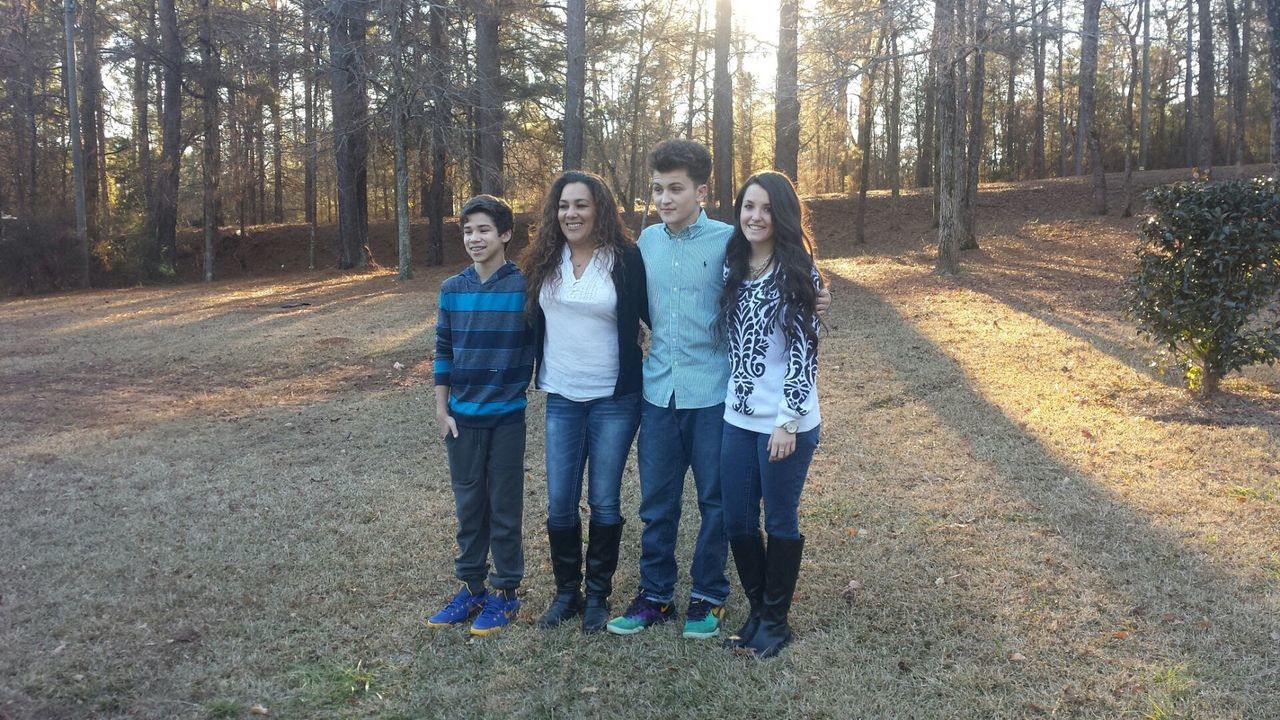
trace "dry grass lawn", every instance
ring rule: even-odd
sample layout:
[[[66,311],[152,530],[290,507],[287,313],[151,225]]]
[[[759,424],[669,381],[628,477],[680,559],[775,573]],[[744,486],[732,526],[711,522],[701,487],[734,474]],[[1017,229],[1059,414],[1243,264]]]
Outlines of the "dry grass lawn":
[[[74,293],[0,304],[0,718],[242,718],[260,704],[274,717],[813,718],[1280,718],[1280,372],[1261,367],[1229,380],[1217,401],[1199,403],[1146,367],[1152,348],[1136,339],[1118,304],[1135,240],[1134,220],[1085,216],[1087,187],[1068,180],[983,187],[980,250],[967,253],[958,280],[933,276],[928,196],[873,197],[866,247],[848,241],[853,207],[838,198],[813,201],[823,263],[836,295],[820,365],[824,434],[801,509],[809,542],[794,613],[799,639],[779,660],[763,663],[725,654],[716,643],[685,642],[671,625],[628,639],[537,631],[529,624],[548,602],[540,397],[531,402],[525,517],[529,569],[521,625],[498,638],[470,642],[463,631],[429,631],[421,621],[451,590],[452,506],[442,446],[432,437],[430,362],[438,269],[401,284],[391,276],[318,273],[197,285]],[[634,461],[623,482],[627,528],[614,606],[625,604],[636,579],[639,528]],[[1176,174],[1146,173],[1143,184],[1172,180]],[[730,624],[741,621],[743,602],[734,596]],[[694,527],[681,530],[686,560]]]

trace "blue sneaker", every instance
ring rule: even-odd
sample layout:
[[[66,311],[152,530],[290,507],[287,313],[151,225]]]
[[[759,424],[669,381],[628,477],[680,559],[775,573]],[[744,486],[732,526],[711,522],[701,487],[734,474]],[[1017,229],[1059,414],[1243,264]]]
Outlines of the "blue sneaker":
[[[488,594],[483,609],[470,628],[470,634],[478,636],[487,636],[496,633],[516,619],[517,614],[520,604],[515,589],[500,589]]]
[[[622,616],[613,619],[605,626],[608,632],[617,635],[629,635],[638,633],[652,625],[664,623],[673,618],[673,610],[670,603],[657,603],[650,600],[640,593],[636,597]]]
[[[489,594],[482,588],[479,593],[472,593],[469,587],[464,583],[446,606],[429,618],[426,623],[428,627],[435,628],[454,626],[465,622],[482,609]]]

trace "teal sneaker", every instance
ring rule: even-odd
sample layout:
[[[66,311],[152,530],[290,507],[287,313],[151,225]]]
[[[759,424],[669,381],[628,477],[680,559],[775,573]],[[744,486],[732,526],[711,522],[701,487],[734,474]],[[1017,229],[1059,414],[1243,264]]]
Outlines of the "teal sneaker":
[[[638,633],[652,625],[664,623],[673,618],[673,609],[669,603],[657,603],[650,600],[642,594],[638,594],[622,617],[612,619],[606,626],[608,632],[617,635],[629,635]]]
[[[428,627],[437,628],[454,626],[465,622],[482,609],[489,594],[482,587],[479,593],[473,593],[468,586],[464,583],[446,606],[429,618],[426,623]]]
[[[520,606],[520,602],[514,589],[500,589],[488,594],[484,607],[470,628],[470,634],[478,636],[488,636],[496,633],[515,620]]]
[[[696,598],[690,601],[687,611],[682,636],[686,638],[695,639],[708,639],[718,635],[725,610],[723,605],[715,605],[704,599]]]

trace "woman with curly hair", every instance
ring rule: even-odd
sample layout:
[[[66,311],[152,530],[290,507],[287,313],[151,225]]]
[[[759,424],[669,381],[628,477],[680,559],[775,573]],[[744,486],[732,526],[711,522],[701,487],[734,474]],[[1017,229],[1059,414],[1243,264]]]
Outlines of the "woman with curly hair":
[[[815,303],[822,287],[805,210],[789,178],[777,172],[761,172],[749,178],[736,196],[734,229],[726,250],[721,313],[729,337],[730,373],[725,406],[721,461],[721,482],[725,528],[751,614],[741,629],[724,642],[727,647],[745,649],[759,658],[772,657],[793,638],[788,618],[805,540],[798,526],[798,505],[811,460],[818,444],[821,424],[816,384],[818,334],[821,326]],[[759,532],[762,503],[767,545]]]
[[[534,330],[537,387],[547,393],[545,437],[548,496],[547,529],[556,590],[551,606],[538,620],[538,627],[551,628],[581,614],[583,632],[597,632],[605,627],[623,522],[620,512],[620,486],[626,460],[639,423],[641,379],[640,321],[648,322],[646,279],[642,257],[620,219],[613,195],[600,177],[590,173],[571,171],[558,176],[547,193],[537,234],[521,260],[529,282],[525,308]],[[585,565],[585,598],[581,587],[584,580],[580,504],[584,468],[587,474],[587,497],[590,514]]]

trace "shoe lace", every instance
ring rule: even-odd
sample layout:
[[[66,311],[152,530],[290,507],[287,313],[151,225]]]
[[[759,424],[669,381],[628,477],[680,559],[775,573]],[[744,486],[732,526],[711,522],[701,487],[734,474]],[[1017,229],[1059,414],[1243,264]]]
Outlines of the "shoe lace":
[[[487,620],[492,620],[505,615],[508,609],[509,602],[501,593],[495,592],[488,596],[479,616]]]
[[[652,607],[652,603],[648,599],[642,595],[637,595],[631,602],[626,611],[625,616],[630,617],[642,615],[649,611]]]
[[[450,613],[455,613],[467,610],[474,600],[475,595],[469,592],[466,588],[462,588],[447,605],[446,611]]]

